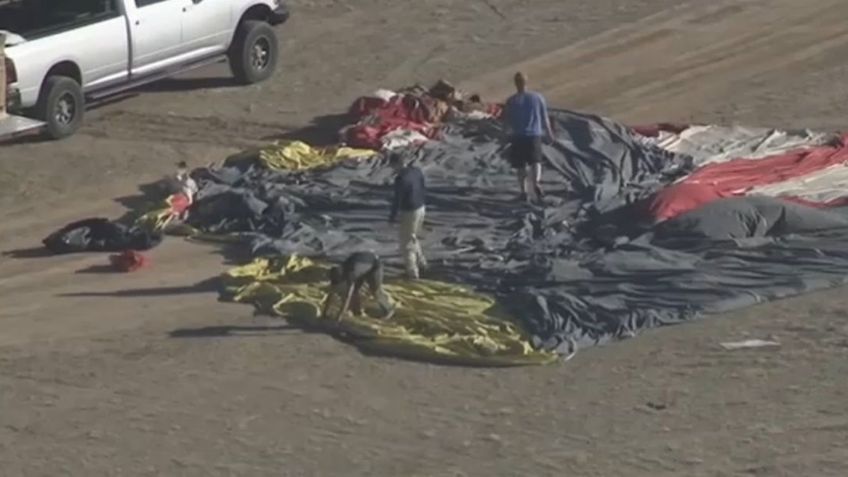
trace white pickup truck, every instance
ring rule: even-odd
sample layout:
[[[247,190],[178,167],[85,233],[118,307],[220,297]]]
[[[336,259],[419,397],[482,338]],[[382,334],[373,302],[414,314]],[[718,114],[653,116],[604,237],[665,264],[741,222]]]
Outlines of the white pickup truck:
[[[290,14],[283,0],[0,0],[0,32],[6,35],[7,106],[10,112],[19,112],[44,122],[48,136],[57,140],[74,134],[81,126],[86,105],[135,87],[191,69],[227,59],[237,81],[247,84],[263,81],[273,74],[278,58],[278,44],[274,26],[284,23]]]

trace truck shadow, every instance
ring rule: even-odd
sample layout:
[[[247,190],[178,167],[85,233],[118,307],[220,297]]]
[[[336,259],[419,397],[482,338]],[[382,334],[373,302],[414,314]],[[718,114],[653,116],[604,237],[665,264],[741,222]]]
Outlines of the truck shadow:
[[[107,106],[119,103],[146,93],[187,92],[201,90],[228,89],[242,86],[231,77],[222,76],[216,77],[183,78],[168,78],[153,82],[94,101],[87,102],[85,111],[94,111]],[[37,130],[32,130],[0,140],[0,144],[5,146],[44,143],[52,142]]]
[[[217,89],[232,88],[242,86],[231,77],[201,77],[199,78],[169,78],[154,82],[140,87],[135,91],[138,93],[146,93],[184,92],[205,89]]]

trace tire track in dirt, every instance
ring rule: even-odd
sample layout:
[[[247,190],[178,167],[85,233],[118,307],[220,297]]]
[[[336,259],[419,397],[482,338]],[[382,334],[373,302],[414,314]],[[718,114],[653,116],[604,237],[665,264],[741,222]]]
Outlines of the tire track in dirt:
[[[484,76],[469,83],[488,95],[503,96],[509,93],[509,78],[516,69],[527,71],[535,88],[545,92],[551,100],[575,109],[591,109],[629,119],[652,120],[668,120],[682,116],[705,104],[721,99],[723,93],[737,81],[794,69],[816,60],[828,50],[848,46],[848,25],[831,12],[842,3],[835,0],[817,0],[801,6],[791,0],[776,0],[767,2],[719,2],[659,14],[557,51]]]
[[[172,114],[150,114],[126,111],[115,111],[102,114],[83,129],[83,133],[95,137],[140,142],[161,142],[179,144],[208,144],[226,147],[251,148],[269,143],[272,137],[279,136],[286,131],[277,123],[241,120],[229,120],[211,116],[207,117],[195,117]]]
[[[674,32],[668,26],[682,18],[694,18],[715,11],[714,6],[695,5],[677,8],[672,8],[582,39],[560,49],[549,52],[470,79],[460,85],[466,89],[477,91],[487,97],[504,97],[512,93],[511,75],[518,69],[530,74],[534,88],[547,90],[550,86],[576,80],[572,68],[585,67],[592,68],[597,60],[626,50],[628,45],[652,45],[654,41],[664,37],[657,30]]]
[[[131,274],[116,274],[100,267],[108,267],[108,254],[90,254],[32,259],[6,259],[0,262],[0,276],[5,277],[0,284],[0,295],[8,298],[0,316],[5,329],[0,336],[0,347],[25,342],[90,335],[135,329],[150,323],[166,323],[176,316],[195,316],[189,311],[197,308],[197,302],[188,296],[210,295],[209,291],[195,285],[218,275],[222,268],[215,249],[171,238],[151,255],[153,267]],[[208,316],[232,314],[232,309],[218,305],[203,312]],[[235,313],[250,314],[249,307]],[[155,313],[151,308],[155,304]]]
[[[45,198],[44,203],[48,208],[37,214],[25,207],[21,210],[9,210],[6,215],[9,220],[9,226],[3,230],[12,239],[4,242],[3,256],[0,262],[0,295],[11,296],[21,296],[43,287],[61,286],[67,283],[70,276],[88,267],[108,264],[107,254],[74,254],[58,256],[39,256],[42,245],[40,241],[24,241],[17,237],[47,236],[63,224],[78,220],[83,217],[106,217],[119,216],[124,208],[117,204],[101,203],[102,194],[93,194],[88,201],[82,201],[67,205],[64,200],[55,198]],[[31,310],[38,307],[31,302],[24,302],[17,309],[15,301],[10,301],[0,314],[14,316],[17,310]],[[44,224],[53,224],[46,228]]]
[[[802,28],[774,29],[754,40],[744,33],[745,28],[739,28],[740,36],[735,37],[724,56],[719,50],[713,57],[702,60],[696,56],[683,59],[674,63],[678,71],[666,78],[655,78],[627,91],[627,96],[632,98],[627,105],[638,110],[648,110],[646,103],[678,102],[682,100],[691,104],[691,99],[702,99],[693,93],[699,92],[709,99],[719,99],[722,92],[734,82],[775,72],[798,70],[804,63],[815,60],[831,48],[837,48],[848,44],[848,27],[845,23],[827,19],[826,9],[814,10],[811,14],[787,19],[801,25],[817,24],[816,30]],[[761,12],[753,12],[746,22],[753,22],[757,19],[765,19]],[[644,99],[649,101],[637,102]]]

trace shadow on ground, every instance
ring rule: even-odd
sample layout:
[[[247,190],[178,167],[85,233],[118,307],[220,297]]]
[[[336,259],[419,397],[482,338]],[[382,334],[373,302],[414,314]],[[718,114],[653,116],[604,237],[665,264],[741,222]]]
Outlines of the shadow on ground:
[[[89,292],[67,293],[56,295],[60,297],[115,297],[124,298],[147,297],[155,297],[192,294],[218,292],[220,282],[218,277],[204,280],[194,285],[167,287],[159,287],[139,289],[120,290],[112,292]]]
[[[4,139],[0,139],[0,146],[16,145],[35,144],[49,141],[37,130],[33,131],[28,131],[14,135]]]
[[[466,368],[470,366],[488,368],[492,366],[472,362],[466,363],[460,363],[448,357],[441,358],[433,357],[423,360],[413,355],[405,355],[394,352],[378,350],[368,346],[360,346],[368,338],[357,338],[341,331],[338,327],[328,326],[297,326],[286,323],[278,325],[245,326],[227,325],[177,329],[168,333],[168,337],[177,339],[220,338],[255,338],[294,335],[304,333],[325,335],[337,340],[341,343],[353,347],[363,356],[380,359],[425,362],[430,364],[448,367],[457,367]]]
[[[172,338],[205,338],[228,337],[265,336],[270,336],[278,334],[287,334],[292,331],[300,331],[300,329],[289,324],[281,324],[283,325],[263,326],[211,326],[207,327],[178,329],[170,332],[169,335]]]
[[[30,248],[10,250],[2,253],[2,256],[17,259],[25,259],[46,258],[54,255],[46,247],[32,247]]]
[[[97,274],[116,273],[120,272],[114,267],[110,265],[94,265],[76,271],[75,274]]]
[[[143,86],[138,89],[139,92],[161,93],[166,92],[185,92],[203,89],[212,89],[233,88],[242,86],[232,77],[204,77],[200,78],[171,78],[162,80]]]
[[[242,86],[232,77],[222,77],[180,78],[168,78],[144,85],[97,100],[86,103],[86,110],[95,110],[102,107],[118,103],[145,93],[186,92],[205,89],[216,89],[233,88]],[[7,145],[17,145],[39,143],[50,141],[46,136],[37,132],[29,132],[4,140],[0,140],[0,144]]]
[[[350,124],[352,120],[348,113],[329,115],[319,116],[315,118],[305,127],[294,129],[278,135],[263,137],[262,139],[267,141],[294,140],[303,141],[315,147],[326,147],[340,144],[339,130]]]
[[[134,220],[141,213],[153,206],[159,201],[167,198],[166,190],[160,181],[149,182],[138,186],[138,194],[124,196],[113,199],[113,201],[123,206],[128,211],[117,221],[122,222]]]

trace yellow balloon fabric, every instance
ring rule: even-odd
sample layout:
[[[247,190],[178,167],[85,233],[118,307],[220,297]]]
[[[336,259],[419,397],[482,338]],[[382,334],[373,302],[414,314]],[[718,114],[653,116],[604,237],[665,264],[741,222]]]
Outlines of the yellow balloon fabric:
[[[331,166],[344,160],[351,159],[362,160],[371,158],[377,154],[376,151],[343,147],[315,148],[302,141],[288,141],[277,143],[260,150],[260,160],[268,168],[277,170],[300,171]]]
[[[326,299],[328,265],[316,263],[306,258],[293,256],[274,259],[259,259],[247,265],[230,270],[223,277],[226,289],[225,298],[237,302],[253,304],[259,310],[309,327],[347,335],[362,350],[380,354],[448,364],[480,366],[513,366],[546,364],[558,360],[555,354],[534,350],[520,330],[490,298],[453,284],[427,280],[386,282],[385,289],[397,307],[393,317],[386,320],[377,318],[380,314],[372,299],[364,300],[364,315],[358,316],[349,313],[339,322],[319,316]]]

